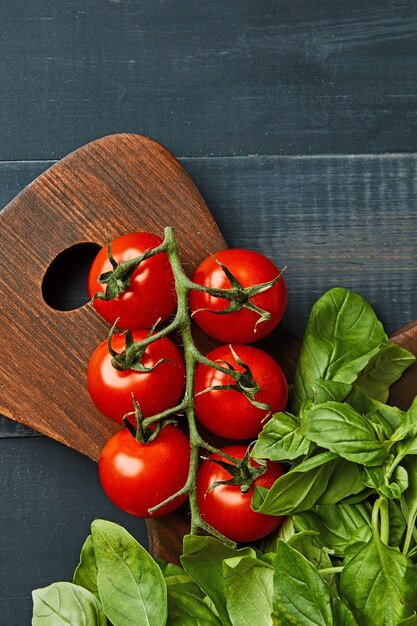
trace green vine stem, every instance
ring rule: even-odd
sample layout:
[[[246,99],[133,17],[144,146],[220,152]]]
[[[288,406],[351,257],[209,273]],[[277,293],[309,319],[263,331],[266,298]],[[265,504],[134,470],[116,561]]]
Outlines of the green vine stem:
[[[397,455],[393,460],[388,466],[386,470],[386,476],[389,481],[392,477],[397,467],[402,461],[406,454],[404,453]]]
[[[417,511],[412,511],[408,514],[407,521],[407,528],[402,549],[402,553],[406,555],[408,554],[415,530],[415,527],[417,515]]]
[[[389,544],[389,508],[388,500],[384,497],[380,496],[375,502],[373,506],[372,513],[372,528],[374,535],[378,537],[385,546]]]
[[[344,567],[342,566],[334,566],[336,567],[331,567],[320,569],[317,570],[318,573],[322,575],[322,576],[331,574],[340,573],[343,571]]]
[[[194,378],[196,366],[200,363],[225,373],[238,383],[242,373],[212,361],[199,352],[192,335],[190,314],[188,308],[188,297],[191,289],[204,290],[213,296],[246,303],[242,305],[252,309],[251,297],[275,284],[281,275],[269,283],[247,288],[232,286],[230,290],[205,288],[192,282],[183,271],[172,227],[166,227],[163,243],[155,249],[131,261],[126,269],[131,273],[132,267],[136,268],[143,259],[154,255],[154,251],[167,253],[173,273],[177,298],[177,309],[174,319],[165,327],[151,334],[146,338],[127,346],[125,352],[114,357],[114,365],[119,369],[123,360],[127,363],[132,363],[143,351],[146,346],[176,331],[180,332],[184,349],[186,372],[185,394],[181,403],[159,414],[148,417],[143,420],[141,427],[145,432],[152,424],[160,422],[177,413],[185,412],[188,423],[191,454],[187,480],[183,488],[164,501],[149,510],[151,514],[172,500],[183,494],[188,494],[191,513],[191,534],[197,534],[200,528],[230,545],[236,545],[205,522],[198,509],[196,487],[196,474],[199,460],[200,448],[219,455],[240,469],[247,485],[249,472],[253,479],[266,469],[266,464],[260,473],[259,467],[252,467],[249,460],[238,459],[220,450],[203,439],[197,428],[194,404]],[[108,282],[112,280],[109,272],[100,282]],[[266,319],[267,312],[258,310],[260,317]],[[114,326],[109,335],[109,346],[111,349],[111,337],[115,330]],[[254,388],[248,390],[253,396],[258,389]],[[123,273],[116,265],[114,272]]]

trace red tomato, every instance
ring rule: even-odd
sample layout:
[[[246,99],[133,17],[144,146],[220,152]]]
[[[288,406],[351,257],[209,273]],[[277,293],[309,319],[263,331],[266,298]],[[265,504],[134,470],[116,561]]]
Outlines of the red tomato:
[[[161,338],[148,346],[142,359],[143,366],[152,367],[161,359],[168,360],[158,364],[151,372],[140,372],[133,370],[118,371],[111,364],[112,357],[108,351],[107,341],[103,341],[92,354],[89,362],[87,376],[89,392],[94,403],[103,414],[118,422],[122,422],[123,415],[133,410],[132,391],[135,396],[145,417],[156,414],[176,405],[182,396],[185,384],[185,368],[181,354],[174,344],[167,338]],[[112,346],[115,351],[120,352],[125,348],[125,334],[115,334],[112,341]],[[133,337],[135,341],[143,339],[148,335],[148,331],[133,331]]]
[[[160,253],[142,262],[132,275],[128,289],[113,300],[106,301],[101,299],[96,299],[93,306],[104,319],[112,324],[119,318],[118,327],[125,329],[136,329],[151,328],[160,317],[163,321],[172,314],[176,306],[176,297],[173,274],[166,253]],[[144,232],[124,234],[111,242],[111,249],[114,258],[118,263],[132,259],[161,244],[162,240],[159,236]],[[101,249],[93,262],[88,277],[88,291],[91,299],[97,291],[105,292],[105,285],[98,284],[98,276],[113,269],[108,258],[107,245]]]
[[[207,334],[222,342],[250,343],[256,340],[260,340],[272,331],[280,321],[286,308],[286,286],[282,276],[271,288],[251,298],[251,302],[260,308],[269,312],[271,316],[269,320],[261,322],[256,326],[260,316],[255,312],[243,307],[240,311],[224,314],[217,314],[210,311],[221,311],[229,307],[229,301],[225,299],[211,296],[206,293],[194,290],[190,291],[190,307],[194,315],[193,319]],[[227,267],[244,288],[274,280],[280,271],[272,262],[262,255],[256,252],[242,249],[229,249],[216,253],[209,257],[197,268],[192,279],[195,283],[209,287],[223,289],[230,289],[230,282],[226,275],[215,259]],[[198,311],[201,309],[209,309],[209,311]]]
[[[254,485],[270,488],[275,481],[284,473],[283,469],[279,464],[269,462],[266,472],[255,480],[248,492],[242,494],[239,486],[233,485],[219,485],[207,492],[208,488],[217,481],[229,480],[231,476],[228,471],[212,461],[213,458],[219,459],[223,457],[213,453],[201,465],[197,473],[197,498],[199,510],[205,522],[233,541],[240,542],[255,541],[267,535],[277,528],[284,521],[282,517],[271,516],[253,511],[251,507],[251,501]],[[246,452],[246,447],[242,445],[225,446],[222,450],[236,458],[243,459]],[[258,465],[255,461],[251,460],[251,465]]]
[[[128,513],[141,517],[159,517],[175,510],[187,499],[187,495],[182,495],[150,515],[148,509],[160,503],[178,491],[185,485],[188,475],[190,456],[190,446],[187,437],[177,428],[171,425],[166,425],[154,440],[145,444],[136,441],[127,429],[123,429],[114,435],[104,446],[99,459],[99,474],[101,483],[107,495],[114,504]]]
[[[231,439],[255,439],[264,426],[263,421],[268,411],[256,408],[243,393],[235,390],[215,390],[196,395],[213,386],[233,384],[233,380],[230,376],[203,364],[199,364],[196,370],[195,379],[195,402],[196,414],[200,422],[214,434]],[[251,346],[236,345],[231,345],[237,355],[250,369],[254,380],[261,389],[255,396],[255,400],[269,405],[273,413],[284,410],[286,406],[288,397],[287,383],[281,368],[273,358],[261,350]],[[225,366],[225,362],[229,363],[238,371],[244,371],[243,367],[237,364],[228,344],[217,348],[206,355],[209,359]]]

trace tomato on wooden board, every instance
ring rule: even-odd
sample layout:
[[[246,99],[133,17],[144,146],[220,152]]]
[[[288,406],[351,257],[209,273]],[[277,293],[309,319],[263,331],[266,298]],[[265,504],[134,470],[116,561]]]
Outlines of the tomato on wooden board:
[[[269,411],[255,407],[243,393],[236,390],[212,390],[204,393],[204,390],[214,386],[234,384],[232,377],[216,369],[200,363],[197,367],[195,377],[195,406],[197,418],[208,430],[217,435],[225,438],[242,440],[256,438],[264,426],[263,422]],[[228,363],[233,366],[236,371],[243,372],[244,368],[237,364],[231,348],[244,363],[249,367],[254,380],[261,389],[255,396],[255,400],[269,405],[272,413],[285,410],[288,397],[288,390],[285,376],[280,366],[273,358],[263,351],[252,346],[231,344],[220,346],[209,353],[206,357],[224,366]]]
[[[194,290],[190,291],[190,306],[194,320],[209,336],[226,343],[250,343],[261,339],[270,333],[281,320],[285,310],[287,301],[285,281],[282,276],[274,285],[265,291],[252,297],[251,302],[260,308],[270,313],[270,319],[257,324],[260,315],[246,308],[242,308],[238,311],[225,314],[214,313],[210,311],[224,311],[229,305],[229,300],[212,296],[204,292]],[[271,281],[279,275],[279,270],[269,259],[257,252],[243,249],[228,249],[216,253],[204,260],[194,273],[192,280],[197,284],[220,289],[230,289],[230,281],[216,259],[226,266],[243,287],[247,287]]]
[[[131,277],[129,286],[125,292],[111,300],[96,299],[93,305],[99,314],[112,325],[118,319],[118,327],[125,329],[142,329],[151,328],[159,318],[164,321],[175,311],[177,299],[175,291],[174,280],[167,253],[160,253],[150,258],[142,261]],[[145,232],[123,234],[111,242],[111,248],[113,256],[116,262],[128,261],[160,245],[163,241],[159,236]],[[108,249],[105,245],[97,255],[90,269],[88,280],[88,291],[91,299],[96,292],[105,292],[106,285],[98,283],[98,276],[113,269],[108,256]]]
[[[124,415],[133,410],[132,391],[145,417],[150,417],[176,405],[181,399],[185,384],[185,367],[181,353],[170,339],[164,337],[152,343],[147,347],[142,359],[143,366],[150,368],[156,366],[152,371],[140,372],[131,369],[123,371],[116,370],[111,363],[112,358],[108,350],[107,340],[103,341],[94,351],[88,364],[87,378],[90,395],[97,408],[106,416],[121,423]],[[125,346],[126,338],[124,333],[113,335],[112,346],[115,351],[122,352]],[[148,331],[133,331],[133,340],[138,341],[148,337]],[[161,358],[167,360],[156,365]]]
[[[107,495],[114,504],[126,512],[141,517],[160,517],[177,509],[187,498],[186,494],[178,497],[151,515],[147,510],[160,503],[184,487],[188,476],[190,456],[190,446],[188,438],[176,426],[166,425],[154,440],[146,444],[138,442],[126,428],[116,433],[105,445],[99,458],[99,474],[101,483]]]
[[[239,485],[219,485],[207,492],[208,488],[215,482],[229,480],[232,475],[226,470],[210,459],[223,459],[217,454],[211,454],[207,459],[203,461],[197,472],[197,498],[199,510],[205,521],[232,541],[241,542],[255,541],[271,533],[283,522],[283,517],[270,516],[253,511],[251,507],[252,494],[255,485],[270,488],[275,481],[284,473],[282,466],[276,463],[268,462],[267,472],[255,479],[248,492],[242,494]],[[244,445],[231,445],[221,449],[238,459],[243,459],[247,449]],[[259,464],[251,458],[251,464],[255,466]]]

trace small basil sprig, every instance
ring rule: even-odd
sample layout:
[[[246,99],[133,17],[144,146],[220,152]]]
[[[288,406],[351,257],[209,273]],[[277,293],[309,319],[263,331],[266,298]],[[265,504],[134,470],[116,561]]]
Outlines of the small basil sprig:
[[[106,626],[108,623],[100,603],[94,595],[87,590],[79,586],[74,585],[70,583],[59,582],[44,588],[33,591],[33,613],[32,626],[52,626],[55,624],[87,624],[90,626]]]
[[[152,626],[161,626],[167,622],[167,587],[161,569],[145,549],[124,529],[116,524],[102,520],[95,520],[92,525],[92,532],[83,546],[80,563],[74,574],[74,583],[56,583],[44,589],[34,591],[34,626],[48,626],[61,623],[86,624],[93,626],[104,626],[110,622],[114,626],[136,626],[143,623]],[[53,608],[49,615],[40,603],[45,597]],[[95,621],[91,617],[95,611]]]
[[[314,381],[321,379],[337,381],[349,384],[355,383],[377,400],[386,399],[386,394],[390,386],[414,360],[414,356],[401,347],[389,347],[387,335],[369,303],[358,294],[343,288],[333,288],[321,297],[313,307],[308,322],[302,345],[300,359],[295,373],[291,404],[291,412],[298,412],[304,399],[314,397]]]

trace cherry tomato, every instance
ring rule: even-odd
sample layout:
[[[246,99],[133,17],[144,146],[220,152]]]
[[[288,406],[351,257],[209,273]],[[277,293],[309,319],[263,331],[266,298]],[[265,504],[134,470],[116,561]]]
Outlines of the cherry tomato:
[[[199,420],[208,430],[217,435],[225,438],[242,440],[256,438],[263,427],[263,421],[269,411],[255,407],[243,393],[236,390],[214,390],[202,393],[206,389],[215,386],[235,384],[231,376],[200,363],[196,368],[195,381],[195,402],[196,414]],[[284,410],[287,404],[288,394],[287,384],[283,371],[276,361],[266,353],[259,349],[251,346],[234,344],[221,346],[208,353],[207,358],[224,366],[228,363],[240,372],[244,371],[243,367],[238,365],[232,353],[231,347],[239,358],[249,367],[254,380],[261,389],[255,396],[255,400],[269,405],[272,413]]]
[[[107,495],[114,504],[128,513],[141,517],[159,517],[175,510],[187,499],[186,495],[180,496],[151,515],[147,510],[160,503],[178,491],[185,485],[188,475],[190,456],[190,446],[187,437],[177,428],[171,425],[166,425],[154,440],[146,444],[138,442],[126,428],[116,433],[105,445],[99,458],[99,474],[101,483]]]
[[[239,485],[219,485],[207,492],[208,488],[215,482],[228,480],[232,477],[229,472],[211,460],[223,458],[216,454],[212,454],[200,466],[197,473],[197,499],[199,510],[205,522],[233,541],[240,542],[255,541],[267,535],[277,528],[282,523],[283,517],[270,516],[253,511],[251,507],[251,501],[253,490],[256,485],[268,488],[284,473],[283,468],[278,464],[269,462],[266,472],[255,480],[248,492],[242,494]],[[242,445],[225,446],[222,450],[236,458],[243,459],[246,452],[246,447]],[[255,461],[251,460],[253,466],[258,465]]]
[[[194,315],[194,319],[204,332],[216,339],[223,342],[248,343],[261,339],[271,332],[281,320],[286,307],[286,288],[283,276],[272,287],[265,291],[252,297],[251,302],[260,308],[269,312],[271,317],[268,321],[261,322],[256,326],[260,316],[255,312],[243,307],[240,311],[224,314],[210,312],[225,310],[229,305],[229,301],[225,299],[211,296],[206,293],[194,290],[190,291],[190,308]],[[278,269],[272,262],[262,255],[254,251],[239,249],[229,249],[218,252],[204,260],[195,272],[192,281],[198,284],[213,288],[226,289],[230,288],[230,281],[216,259],[228,268],[243,287],[247,287],[267,282],[274,279],[279,273]]]
[[[176,405],[181,398],[184,390],[185,380],[185,368],[181,354],[172,341],[164,337],[152,343],[148,346],[142,359],[143,366],[151,368],[156,365],[154,369],[148,372],[140,372],[133,370],[119,371],[112,366],[111,362],[112,358],[108,350],[107,341],[103,341],[92,354],[89,362],[87,374],[88,386],[91,398],[101,412],[108,417],[118,422],[122,422],[123,415],[133,410],[132,391],[139,404],[145,417],[156,414]],[[113,336],[112,346],[115,351],[120,352],[125,348],[125,334],[117,334]],[[132,331],[134,341],[141,340],[148,336],[148,331]],[[168,360],[155,365],[161,359]]]
[[[172,314],[176,306],[176,296],[173,276],[167,255],[162,252],[153,257],[144,260],[134,272],[130,280],[130,285],[125,292],[111,300],[96,299],[93,306],[104,319],[112,324],[118,319],[118,327],[125,329],[138,329],[151,328],[160,317],[163,321]],[[162,240],[159,236],[144,232],[124,234],[111,242],[111,248],[114,259],[117,263],[132,259],[161,244]],[[98,284],[98,278],[100,274],[113,270],[108,257],[107,245],[100,250],[93,263],[88,276],[88,291],[91,299],[97,291],[105,292],[105,285]]]

